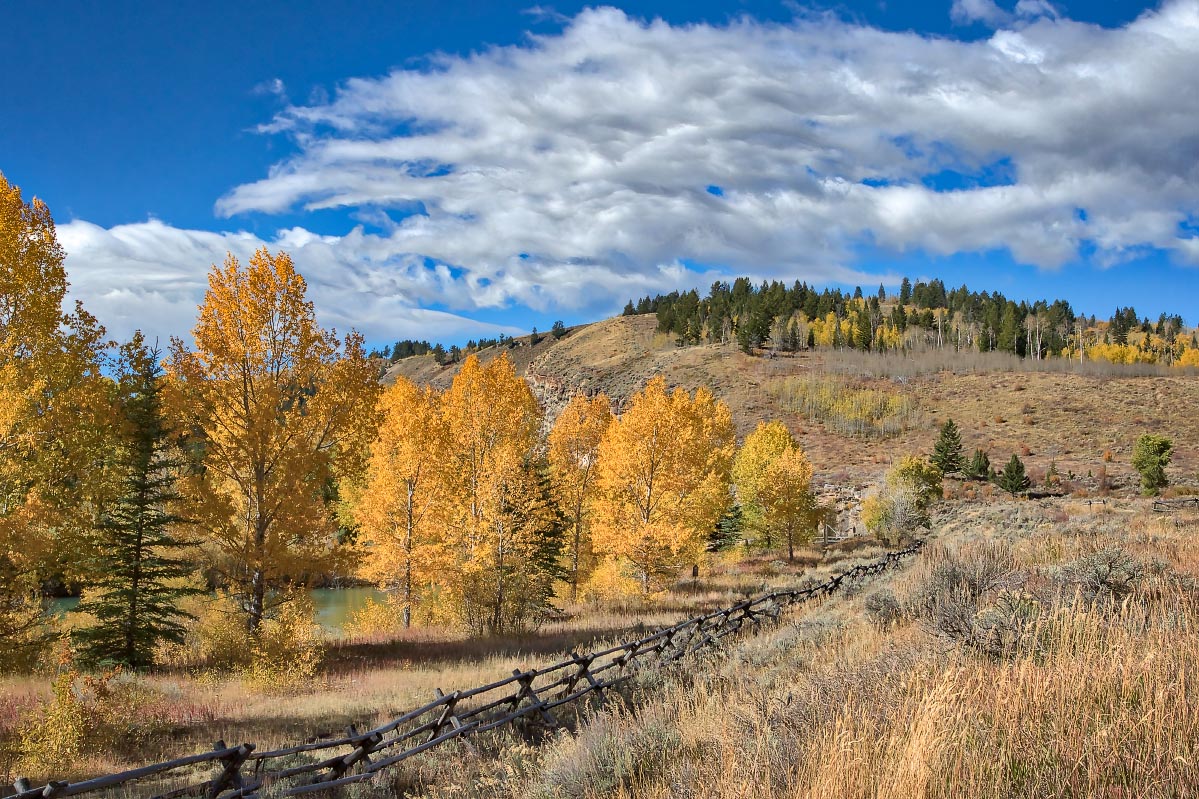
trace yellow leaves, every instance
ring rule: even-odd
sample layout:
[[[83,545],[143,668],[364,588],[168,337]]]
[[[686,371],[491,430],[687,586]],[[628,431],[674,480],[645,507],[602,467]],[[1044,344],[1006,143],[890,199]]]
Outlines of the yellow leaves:
[[[815,525],[818,509],[811,487],[813,468],[803,451],[796,446],[788,446],[767,465],[757,494],[763,511],[763,523],[787,541],[789,558],[793,559],[795,543],[809,539]]]
[[[412,602],[417,588],[432,579],[434,564],[440,560],[433,516],[441,496],[437,472],[444,458],[446,431],[438,394],[428,387],[421,389],[402,377],[384,391],[380,401],[378,435],[371,447],[362,488],[353,504],[352,515],[359,526],[364,553],[363,576],[384,585],[398,587],[409,606]]]
[[[203,475],[190,482],[197,518],[222,560],[227,574],[243,582],[250,595],[250,627],[260,624],[266,584],[290,576],[295,577],[328,556],[335,527],[324,492],[336,473],[349,478],[346,467],[359,466],[354,456],[373,434],[378,385],[358,335],[349,335],[341,342],[317,325],[304,282],[285,253],[273,255],[262,248],[244,269],[231,254],[222,267],[214,267],[194,331],[195,351],[178,339],[172,340],[170,404],[185,428],[194,430],[205,468]],[[334,457],[340,455],[339,469],[335,472]]]
[[[590,399],[580,394],[574,396],[558,417],[548,437],[548,459],[558,500],[572,524],[572,537],[569,550],[569,578],[573,600],[577,596],[577,587],[593,566],[588,530],[588,505],[594,493],[596,466],[600,444],[612,420],[610,400],[602,393]]]
[[[98,364],[103,330],[81,309],[68,316],[62,310],[68,284],[50,210],[37,198],[26,204],[19,190],[0,175],[0,567],[0,650],[17,654],[17,647],[36,646],[36,600],[31,594],[49,570],[74,578],[84,552],[80,540],[107,485],[104,464],[108,395]]]
[[[735,458],[732,470],[732,478],[737,491],[737,496],[742,505],[752,505],[757,503],[759,489],[762,483],[767,466],[787,449],[795,445],[794,439],[785,424],[780,421],[760,422],[758,427],[746,437],[745,441]]]
[[[635,564],[641,573],[643,591],[648,591],[651,578],[670,574],[672,570],[699,558],[704,538],[729,504],[728,477],[735,442],[729,409],[701,387],[693,397],[681,389],[668,394],[663,377],[652,379],[643,390],[631,398],[628,410],[610,426],[598,449],[597,497],[593,504],[593,536],[597,549],[623,557]]]

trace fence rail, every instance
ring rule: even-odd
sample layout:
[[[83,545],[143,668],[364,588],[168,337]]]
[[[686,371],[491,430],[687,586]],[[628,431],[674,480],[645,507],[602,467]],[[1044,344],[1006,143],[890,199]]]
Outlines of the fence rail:
[[[1199,508],[1199,497],[1184,497],[1186,498],[1168,499],[1155,499],[1152,504],[1152,510],[1156,512],[1172,512],[1186,507]]]
[[[352,725],[342,737],[260,752],[249,742],[233,748],[218,740],[212,751],[76,783],[54,781],[36,788],[19,779],[16,792],[4,799],[53,799],[92,793],[171,773],[179,781],[198,778],[188,770],[207,765],[215,772],[210,778],[168,790],[156,789],[155,799],[200,796],[210,799],[255,799],[262,788],[274,784],[282,797],[298,796],[367,780],[413,756],[450,741],[493,730],[519,721],[548,730],[562,726],[553,711],[593,694],[603,701],[605,692],[631,679],[636,671],[663,666],[779,616],[787,607],[838,592],[847,581],[883,572],[921,549],[922,540],[906,548],[854,567],[808,588],[779,590],[683,621],[637,640],[592,653],[571,652],[568,659],[540,669],[514,670],[511,676],[488,684],[447,694],[438,689],[434,700],[369,731],[359,732]],[[309,762],[287,764],[300,756],[316,757]]]

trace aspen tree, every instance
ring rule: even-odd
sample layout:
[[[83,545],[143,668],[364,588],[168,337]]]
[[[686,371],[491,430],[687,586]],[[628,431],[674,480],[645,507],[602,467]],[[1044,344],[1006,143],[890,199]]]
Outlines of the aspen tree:
[[[105,457],[112,410],[108,383],[99,372],[105,330],[76,302],[73,313],[62,312],[68,284],[51,212],[39,198],[25,203],[20,191],[0,174],[0,652],[0,671],[18,664],[40,645],[41,608],[38,588],[46,577],[77,578],[85,567],[84,537],[114,489]]]
[[[362,575],[399,594],[404,628],[411,626],[413,607],[446,567],[446,552],[437,527],[436,515],[444,498],[438,473],[446,459],[446,427],[439,394],[429,387],[419,388],[402,376],[380,396],[379,433],[371,446],[363,483],[352,504],[352,515],[359,527],[364,558]]]
[[[680,388],[668,393],[664,379],[658,376],[632,397],[627,411],[608,428],[598,452],[597,498],[593,501],[593,539],[598,552],[630,562],[638,573],[643,593],[648,593],[654,581],[671,575],[684,565],[698,561],[709,533],[730,505],[729,474],[734,446],[734,433],[730,410],[703,387],[692,396]]]
[[[589,538],[589,503],[595,492],[595,477],[599,446],[612,420],[610,401],[602,393],[591,399],[577,393],[557,418],[548,438],[548,457],[555,489],[570,524],[572,537],[569,548],[569,577],[572,601],[576,600],[580,580],[585,578],[595,563]]]
[[[274,590],[330,563],[337,529],[329,500],[330,487],[361,463],[360,452],[373,434],[378,386],[374,368],[365,356],[361,336],[353,332],[340,340],[317,324],[305,282],[286,253],[272,254],[263,247],[244,266],[230,253],[222,267],[213,267],[194,331],[195,350],[173,338],[169,368],[173,389],[172,405],[190,433],[188,444],[197,455],[200,474],[185,484],[219,574],[235,587],[241,601],[248,633],[257,637]]]

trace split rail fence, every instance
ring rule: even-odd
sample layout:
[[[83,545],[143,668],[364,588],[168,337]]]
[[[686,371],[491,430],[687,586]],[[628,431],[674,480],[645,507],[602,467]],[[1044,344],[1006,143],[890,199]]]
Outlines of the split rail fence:
[[[52,799],[119,789],[122,796],[151,795],[156,799],[199,796],[209,799],[256,799],[260,790],[273,785],[272,794],[289,797],[327,790],[372,779],[409,758],[443,744],[517,723],[550,731],[561,726],[556,713],[593,694],[602,701],[606,692],[633,678],[637,671],[662,667],[741,632],[758,627],[765,620],[777,620],[782,611],[799,603],[833,594],[851,581],[896,567],[901,559],[920,551],[922,540],[908,547],[844,571],[819,584],[800,589],[777,590],[704,615],[693,617],[640,639],[592,653],[571,653],[568,659],[540,669],[514,670],[511,676],[489,684],[447,694],[438,689],[434,700],[374,729],[360,732],[351,726],[343,737],[261,752],[251,742],[231,747],[219,740],[212,751],[75,783],[56,781],[35,788],[19,779],[16,792],[4,799]],[[196,768],[211,769],[208,779],[165,790],[162,783],[197,779]],[[130,784],[152,778],[155,782],[139,791]]]

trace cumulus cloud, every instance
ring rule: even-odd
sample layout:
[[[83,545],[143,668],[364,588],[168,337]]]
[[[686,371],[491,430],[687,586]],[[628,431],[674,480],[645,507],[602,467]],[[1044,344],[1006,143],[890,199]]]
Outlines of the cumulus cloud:
[[[527,43],[344,82],[328,100],[289,106],[262,127],[263,134],[290,136],[296,155],[274,164],[263,179],[235,187],[215,205],[223,217],[341,207],[365,219],[397,220],[374,232],[320,238],[301,229],[281,231],[272,244],[292,248],[321,290],[345,305],[325,312],[350,321],[361,307],[440,305],[462,311],[515,304],[541,309],[610,304],[644,291],[706,280],[712,267],[760,276],[864,283],[854,257],[863,245],[940,254],[1006,249],[1020,262],[1053,268],[1076,259],[1083,247],[1104,265],[1152,248],[1195,262],[1194,242],[1179,231],[1199,209],[1199,90],[1199,0],[1174,0],[1116,30],[1064,19],[1046,0],[1022,0],[1009,12],[989,0],[956,0],[954,18],[998,27],[989,38],[970,42],[875,29],[825,16],[804,16],[785,26],[742,19],[723,27],[642,21],[610,8],[584,10],[556,34],[531,37]],[[108,253],[155,228],[147,224],[93,233]],[[160,249],[199,247],[195,231],[173,231]],[[235,234],[211,234],[217,250],[240,241]],[[71,255],[90,264],[90,243]]]
[[[164,344],[171,335],[185,335],[193,324],[198,304],[203,298],[209,266],[222,263],[229,252],[245,263],[259,247],[289,251],[307,281],[320,323],[343,332],[356,328],[378,343],[404,338],[453,340],[469,335],[523,332],[510,326],[482,323],[454,313],[420,307],[419,302],[438,303],[454,281],[447,268],[429,270],[406,259],[373,261],[370,237],[357,230],[345,237],[319,237],[300,229],[284,230],[267,242],[249,233],[220,233],[176,228],[155,220],[105,229],[80,220],[58,226],[58,237],[68,254],[66,264],[71,282],[71,296],[83,299],[89,311],[100,319],[114,338],[124,339],[137,328]]]

